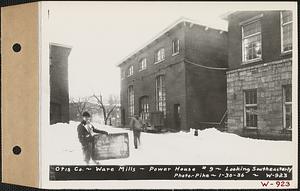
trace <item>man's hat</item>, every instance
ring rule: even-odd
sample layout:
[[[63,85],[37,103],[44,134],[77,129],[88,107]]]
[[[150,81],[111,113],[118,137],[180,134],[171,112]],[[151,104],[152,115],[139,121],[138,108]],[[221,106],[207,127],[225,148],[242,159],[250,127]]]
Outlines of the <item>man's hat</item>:
[[[90,117],[92,116],[88,113],[90,112],[85,111],[82,115],[84,117]]]

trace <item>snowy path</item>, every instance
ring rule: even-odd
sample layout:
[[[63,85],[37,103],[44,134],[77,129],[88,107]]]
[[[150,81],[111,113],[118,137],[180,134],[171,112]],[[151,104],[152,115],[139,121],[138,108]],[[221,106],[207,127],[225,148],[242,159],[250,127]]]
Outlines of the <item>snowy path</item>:
[[[227,133],[221,132],[213,128],[199,131],[199,136],[194,136],[192,130],[189,134],[184,132],[160,134],[142,133],[141,136],[142,147],[138,150],[134,149],[132,132],[127,130],[113,127],[94,124],[96,128],[102,129],[111,133],[128,132],[130,143],[130,157],[125,159],[114,159],[101,161],[100,165],[110,165],[167,164],[193,164],[197,165],[212,164],[264,164],[283,165],[290,164],[291,157],[289,155],[292,151],[292,142],[286,141],[276,141],[258,140],[240,137],[236,135]],[[48,164],[57,165],[69,165],[73,164],[79,165],[84,163],[80,144],[77,137],[77,128],[78,122],[70,122],[70,124],[59,124],[51,125],[47,131],[47,146],[46,159]]]

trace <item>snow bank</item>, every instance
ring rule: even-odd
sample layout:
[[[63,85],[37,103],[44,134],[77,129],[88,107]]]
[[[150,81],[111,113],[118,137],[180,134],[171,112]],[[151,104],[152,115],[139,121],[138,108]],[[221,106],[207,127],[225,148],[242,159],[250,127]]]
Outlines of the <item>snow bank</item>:
[[[194,136],[194,132],[193,128],[190,132],[166,133],[162,134],[142,133],[141,138],[142,145],[140,149],[136,150],[133,145],[133,136],[131,131],[124,129],[98,124],[92,124],[98,129],[104,130],[110,133],[128,133],[130,142],[130,157],[126,159],[113,159],[100,161],[101,164],[121,165],[126,164],[128,165],[133,164],[258,164],[277,164],[279,165],[290,164],[290,155],[292,152],[292,142],[288,141],[277,141],[259,140],[241,137],[237,135],[219,131],[213,128],[198,131],[198,136]],[[77,128],[78,122],[71,121],[69,124],[63,123],[52,125],[46,130],[47,136],[47,142],[46,146],[47,152],[47,159],[50,164],[83,164],[83,158],[80,144],[77,137]]]

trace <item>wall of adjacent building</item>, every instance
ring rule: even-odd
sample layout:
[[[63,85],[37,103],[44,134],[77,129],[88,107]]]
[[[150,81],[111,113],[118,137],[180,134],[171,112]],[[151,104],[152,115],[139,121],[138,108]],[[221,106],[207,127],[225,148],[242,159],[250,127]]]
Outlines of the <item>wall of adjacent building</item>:
[[[228,27],[228,62],[230,70],[243,67],[247,67],[277,60],[292,57],[288,54],[281,54],[281,36],[280,15],[280,11],[245,11],[241,14],[235,15],[229,17],[228,22],[229,20]],[[242,64],[242,31],[241,22],[245,21],[254,17],[263,14],[260,20],[261,21],[262,39],[262,60],[257,62],[246,64]]]
[[[71,50],[72,49],[54,45],[50,45],[50,123],[53,124],[59,122],[69,122],[69,92],[68,71],[68,57]]]
[[[249,136],[257,138],[287,139],[291,139],[291,133],[283,130],[283,86],[292,84],[292,68],[291,53],[281,53],[281,36],[280,11],[251,11],[243,12],[229,16],[228,37],[228,58],[229,70],[227,73],[227,96],[228,118],[228,131],[236,133],[245,136]],[[242,31],[241,22],[262,14],[261,21],[262,49],[262,60],[247,64],[242,64]],[[244,127],[244,91],[249,89],[257,89],[257,111],[258,120],[257,129],[252,130]]]
[[[192,27],[187,27],[185,38],[186,46],[185,53],[187,62],[186,63],[186,81],[188,124],[188,128],[206,128],[212,126],[202,122],[220,122],[226,110],[226,76],[225,69],[228,67],[227,62],[227,33],[223,31],[208,28],[208,29],[202,26],[193,25]],[[209,69],[188,63],[190,60],[192,63],[209,67],[222,68],[225,70]]]
[[[227,90],[228,124],[228,131],[236,133],[245,136],[249,136],[265,138],[272,138],[276,137],[282,139],[286,139],[291,138],[291,133],[283,131],[283,86],[288,85],[292,83],[292,63],[291,59],[285,59],[283,60],[275,61],[262,65],[258,65],[247,68],[243,68],[233,71],[227,73]],[[251,130],[244,127],[244,90],[248,89],[257,89],[257,96],[258,130]]]

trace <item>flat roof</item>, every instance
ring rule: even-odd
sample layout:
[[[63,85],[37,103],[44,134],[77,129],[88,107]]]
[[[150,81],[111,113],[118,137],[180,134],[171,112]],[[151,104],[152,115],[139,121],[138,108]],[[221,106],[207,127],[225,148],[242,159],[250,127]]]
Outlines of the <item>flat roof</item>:
[[[213,27],[207,26],[202,24],[197,21],[193,20],[183,17],[181,17],[173,23],[158,34],[146,43],[139,48],[137,49],[122,60],[118,63],[115,65],[119,67],[126,61],[137,53],[143,49],[148,45],[152,43],[159,38],[172,29],[179,24],[183,22],[187,22],[198,25],[198,26],[207,27],[216,30],[224,31],[227,32],[226,30],[215,28],[211,28]]]

